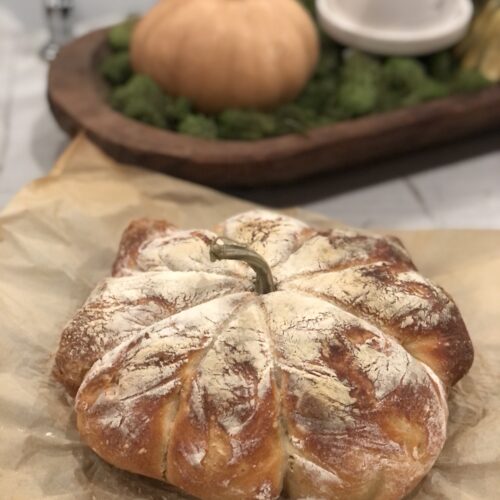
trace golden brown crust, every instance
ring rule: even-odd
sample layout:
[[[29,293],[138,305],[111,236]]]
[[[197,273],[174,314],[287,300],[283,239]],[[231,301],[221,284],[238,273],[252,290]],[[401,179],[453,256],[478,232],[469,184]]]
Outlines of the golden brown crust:
[[[54,376],[63,384],[70,395],[75,396],[85,375],[95,362],[114,347],[129,339],[132,334],[142,327],[146,327],[196,304],[239,288],[229,276],[237,275],[231,268],[227,271],[228,279],[214,276],[211,281],[205,276],[198,277],[182,273],[170,274],[159,274],[170,269],[161,266],[141,267],[137,259],[142,252],[147,253],[149,243],[167,238],[175,231],[174,226],[165,221],[138,219],[130,223],[122,237],[112,273],[114,278],[107,279],[97,286],[87,301],[66,326],[62,333],[53,371]],[[209,238],[201,232],[194,231],[188,234],[207,245],[211,242]],[[172,248],[177,240],[174,236],[173,241],[166,241]],[[188,293],[194,288],[194,292]]]
[[[118,358],[89,383],[81,393],[76,406],[78,429],[84,441],[105,460],[120,468],[160,480],[165,480],[164,474],[167,436],[170,430],[165,424],[172,420],[177,411],[179,394],[176,390],[154,397],[138,397],[134,395],[118,400],[114,400],[116,390],[115,385],[120,376],[120,363],[136,346],[136,342],[131,341],[121,352]],[[123,405],[124,412],[129,412],[133,417],[130,423],[117,420],[109,407],[117,404]],[[98,402],[99,397],[105,401]],[[123,430],[126,423],[126,431]]]
[[[136,268],[138,254],[142,245],[155,238],[167,235],[176,226],[162,220],[139,219],[131,222],[124,232],[119,247],[118,253],[112,269],[112,276],[119,276],[126,272]]]
[[[232,440],[236,438],[227,434],[217,423],[217,418],[209,419],[204,425],[193,419],[189,401],[190,394],[186,394],[181,402],[174,426],[167,456],[167,467],[165,479],[170,483],[195,496],[209,500],[229,500],[233,499],[252,500],[265,492],[265,498],[277,498],[282,490],[286,459],[281,443],[280,428],[278,422],[280,411],[277,401],[276,387],[272,388],[262,400],[251,422],[237,438],[244,442],[255,443],[238,461],[233,460]],[[199,446],[207,450],[201,467],[188,458],[183,450]],[[218,409],[209,407],[204,410],[210,415],[216,415]]]
[[[323,233],[333,248],[340,249],[348,256],[341,264],[342,267],[350,267],[369,264],[379,262],[398,263],[411,269],[416,269],[402,242],[397,238],[392,236],[380,237],[347,231],[337,230],[334,230]],[[341,266],[337,265],[332,269],[339,270]]]
[[[473,363],[473,348],[465,324],[456,305],[444,290],[416,274],[412,265],[395,261],[380,261],[373,264],[350,267],[337,274],[337,286],[324,286],[327,276],[311,276],[305,285],[294,280],[287,284],[287,288],[303,290],[317,296],[333,302],[356,315],[366,319],[397,339],[413,356],[424,362],[434,370],[448,387],[452,386],[468,372]],[[351,292],[345,293],[346,287],[351,287]],[[393,302],[389,308],[384,302]]]
[[[460,313],[450,297],[439,287],[419,275],[400,240],[344,230],[318,232],[296,220],[257,210],[229,219],[219,229],[224,236],[241,241],[265,257],[271,266],[278,291],[260,297],[253,293],[253,275],[243,263],[210,263],[209,248],[217,235],[207,231],[179,231],[160,221],[137,221],[125,233],[114,269],[116,276],[101,283],[65,330],[56,359],[55,374],[76,397],[77,424],[83,439],[99,455],[117,467],[165,481],[204,500],[275,499],[283,489],[292,499],[396,500],[410,492],[435,461],[445,441],[447,415],[446,390],[466,373],[473,360],[472,346]]]
[[[85,375],[92,365],[108,351],[128,337],[132,324],[147,326],[171,314],[177,309],[157,294],[149,297],[140,296],[134,301],[125,296],[115,298],[111,301],[104,300],[99,292],[107,287],[106,281],[93,292],[95,299],[90,298],[83,307],[67,325],[62,333],[53,371],[54,376],[63,384],[70,395],[75,396]],[[167,234],[174,226],[162,220],[139,219],[131,222],[122,235],[116,259],[112,268],[112,276],[125,276],[136,268],[137,257],[142,245],[155,238]],[[114,321],[120,323],[120,331],[114,331],[105,326]],[[135,283],[129,283],[130,288],[138,285]],[[131,321],[126,321],[127,316]]]

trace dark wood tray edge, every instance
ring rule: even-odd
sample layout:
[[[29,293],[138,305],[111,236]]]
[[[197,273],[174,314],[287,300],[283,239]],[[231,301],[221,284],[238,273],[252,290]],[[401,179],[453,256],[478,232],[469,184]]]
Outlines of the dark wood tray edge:
[[[105,47],[106,29],[100,29],[75,40],[62,49],[49,71],[48,97],[51,109],[59,125],[71,135],[82,130],[109,155],[121,162],[136,164],[200,183],[220,187],[245,187],[276,184],[295,181],[322,172],[353,167],[448,142],[500,126],[500,86],[495,86],[475,94],[456,96],[388,113],[375,115],[311,130],[305,135],[292,135],[252,142],[228,141],[208,141],[154,128],[127,118],[113,110],[106,102],[105,86],[95,69],[97,60]]]

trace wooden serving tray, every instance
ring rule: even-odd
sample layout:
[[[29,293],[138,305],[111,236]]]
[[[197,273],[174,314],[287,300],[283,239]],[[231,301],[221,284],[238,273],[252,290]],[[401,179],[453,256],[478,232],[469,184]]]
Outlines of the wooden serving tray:
[[[454,140],[500,126],[500,86],[495,86],[472,95],[456,96],[388,113],[375,115],[314,129],[303,135],[291,135],[251,142],[233,141],[207,141],[155,128],[129,119],[113,110],[106,102],[106,85],[97,71],[97,65],[106,50],[106,28],[88,34],[65,46],[50,67],[48,90],[48,97],[53,114],[62,128],[72,135],[83,129],[92,140],[111,156],[121,162],[136,164],[207,185],[222,187],[247,187],[291,182],[325,171],[347,168]]]

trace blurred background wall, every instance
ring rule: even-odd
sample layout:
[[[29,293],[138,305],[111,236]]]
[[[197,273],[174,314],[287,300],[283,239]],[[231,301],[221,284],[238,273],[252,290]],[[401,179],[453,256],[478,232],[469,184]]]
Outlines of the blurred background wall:
[[[124,14],[144,11],[152,6],[157,0],[75,0],[76,9],[75,14],[75,21],[85,20],[85,22],[92,22],[94,19],[118,15],[122,18]],[[6,7],[13,12],[18,19],[27,27],[31,29],[38,28],[44,26],[43,7],[43,0],[0,0],[0,5]]]

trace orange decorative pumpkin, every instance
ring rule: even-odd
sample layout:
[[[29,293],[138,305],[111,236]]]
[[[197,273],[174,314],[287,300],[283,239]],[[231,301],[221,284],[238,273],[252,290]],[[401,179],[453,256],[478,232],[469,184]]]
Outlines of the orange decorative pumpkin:
[[[268,109],[294,99],[306,84],[317,62],[319,51],[317,30],[305,9],[295,0],[163,0],[150,10],[138,24],[133,36],[131,51],[134,71],[150,75],[168,94],[189,97],[200,111],[211,113],[232,107]]]

